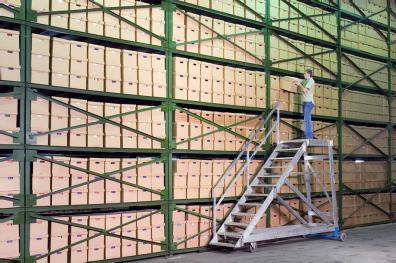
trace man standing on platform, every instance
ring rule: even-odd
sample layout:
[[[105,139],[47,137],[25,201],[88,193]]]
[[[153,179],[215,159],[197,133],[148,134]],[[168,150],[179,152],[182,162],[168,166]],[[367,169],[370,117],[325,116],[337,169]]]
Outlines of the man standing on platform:
[[[313,77],[313,73],[311,69],[306,69],[304,73],[304,79],[300,81],[295,81],[294,84],[301,88],[302,92],[303,109],[304,115],[304,138],[307,139],[313,139],[312,117],[312,112],[314,105],[314,85],[315,83]]]

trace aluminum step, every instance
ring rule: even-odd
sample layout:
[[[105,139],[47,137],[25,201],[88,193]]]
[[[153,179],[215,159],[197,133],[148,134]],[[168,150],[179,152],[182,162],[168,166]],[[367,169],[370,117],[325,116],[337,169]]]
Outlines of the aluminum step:
[[[234,238],[235,238],[239,239],[242,235],[241,233],[229,232],[218,232],[217,234],[221,236],[229,237]]]
[[[211,243],[211,245],[216,246],[226,247],[231,248],[235,248],[235,244],[222,242],[214,242],[216,243]]]
[[[265,175],[260,175],[256,177],[263,178],[280,178],[281,176],[281,174],[263,174]]]
[[[251,194],[246,194],[246,196],[259,197],[266,197],[270,194],[258,193],[249,193]]]
[[[237,227],[241,228],[245,228],[248,227],[248,224],[239,222],[228,222],[230,223],[225,223],[226,226]]]
[[[300,148],[282,148],[280,149],[275,150],[278,152],[283,152],[296,151],[300,150]]]
[[[237,213],[233,213],[230,215],[241,217],[253,217],[257,214],[250,213],[240,212],[235,212]]]
[[[291,160],[295,157],[294,156],[292,157],[277,157],[270,159],[273,160]]]
[[[255,206],[259,207],[263,204],[261,203],[256,203],[253,202],[249,203],[242,203],[237,205],[243,206],[247,206],[254,207]]]

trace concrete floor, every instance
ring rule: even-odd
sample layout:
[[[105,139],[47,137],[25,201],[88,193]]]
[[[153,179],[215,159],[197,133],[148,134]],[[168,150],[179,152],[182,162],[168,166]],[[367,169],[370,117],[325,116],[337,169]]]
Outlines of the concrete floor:
[[[167,259],[163,258],[156,258],[143,261],[146,263],[205,263],[209,262],[222,263],[230,263],[234,262],[243,263],[257,263],[261,262],[272,263],[294,262],[315,263],[319,262],[334,263],[367,263],[396,263],[396,224],[388,224],[386,225],[374,226],[347,230],[347,238],[345,242],[326,240],[297,239],[262,245],[257,248],[256,252],[250,253],[245,250],[229,252],[225,251],[215,251],[175,255]]]

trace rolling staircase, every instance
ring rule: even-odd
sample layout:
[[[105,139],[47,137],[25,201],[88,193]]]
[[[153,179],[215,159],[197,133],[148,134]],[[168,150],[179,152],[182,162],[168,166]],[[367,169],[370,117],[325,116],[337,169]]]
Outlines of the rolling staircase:
[[[318,236],[343,240],[344,236],[339,233],[333,164],[332,141],[326,140],[311,140],[305,139],[285,141],[279,141],[279,104],[275,104],[271,112],[256,127],[238,155],[212,189],[213,207],[212,238],[209,245],[220,247],[240,248],[249,243],[251,251],[255,249],[258,241],[270,240],[298,236]],[[236,182],[238,178],[249,172],[249,166],[268,139],[271,134],[275,134],[277,143],[273,151],[264,163],[247,183],[245,190],[239,200],[219,226],[216,216],[217,209]],[[266,214],[274,203],[285,207],[295,217],[299,224],[262,228],[257,227],[261,217]],[[332,208],[329,212],[323,212],[312,203],[310,185],[312,176],[320,183],[323,193]],[[290,206],[288,202],[283,199],[280,191],[286,184],[307,208],[307,215],[302,215]],[[326,187],[314,170],[311,162],[328,160],[331,191],[330,194],[326,191]],[[289,180],[291,176],[302,176],[305,181],[305,189],[304,194],[295,186]],[[310,154],[308,149],[320,147],[325,149],[326,154],[316,155]],[[231,175],[232,179],[218,199],[218,190],[222,189],[225,179]],[[303,172],[295,172],[296,165],[303,163]],[[234,176],[235,166],[243,160],[243,164]]]

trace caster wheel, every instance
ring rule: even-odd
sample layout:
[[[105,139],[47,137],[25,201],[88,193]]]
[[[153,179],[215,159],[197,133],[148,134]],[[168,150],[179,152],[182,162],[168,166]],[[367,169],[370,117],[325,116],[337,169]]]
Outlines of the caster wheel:
[[[345,232],[341,232],[340,235],[339,240],[343,242],[345,241],[347,236]]]
[[[249,248],[249,252],[253,253],[254,252],[255,252],[257,248],[257,244],[255,241],[254,243],[250,243]]]

